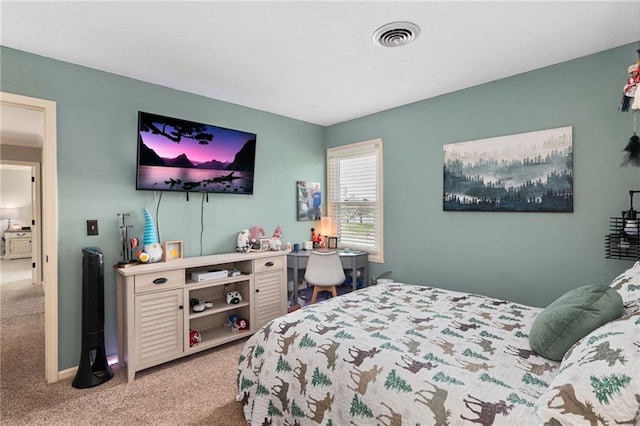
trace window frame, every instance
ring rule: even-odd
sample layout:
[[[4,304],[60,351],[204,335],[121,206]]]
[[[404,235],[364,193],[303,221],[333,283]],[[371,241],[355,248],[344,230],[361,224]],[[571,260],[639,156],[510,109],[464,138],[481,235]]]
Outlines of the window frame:
[[[344,244],[338,234],[339,242],[338,247],[343,248],[347,247],[359,250],[367,251],[369,254],[369,261],[373,262],[384,263],[384,217],[383,176],[383,142],[382,138],[377,138],[369,140],[336,147],[327,149],[327,215],[332,216],[335,229],[339,231],[340,225],[335,214],[338,205],[343,203],[334,200],[339,199],[335,192],[337,185],[335,181],[336,177],[332,175],[331,171],[332,167],[332,162],[350,158],[367,156],[373,154],[376,156],[376,170],[375,183],[377,198],[374,208],[377,219],[374,242],[375,250],[367,250],[366,248],[351,244]]]

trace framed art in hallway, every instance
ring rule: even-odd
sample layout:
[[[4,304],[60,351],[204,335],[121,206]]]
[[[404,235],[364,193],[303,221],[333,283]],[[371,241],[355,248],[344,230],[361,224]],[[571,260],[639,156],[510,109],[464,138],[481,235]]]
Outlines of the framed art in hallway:
[[[443,145],[444,168],[443,211],[559,212],[566,213],[573,212],[573,167],[572,126]]]
[[[321,219],[322,201],[321,184],[317,182],[301,181],[297,181],[297,221],[316,221]]]

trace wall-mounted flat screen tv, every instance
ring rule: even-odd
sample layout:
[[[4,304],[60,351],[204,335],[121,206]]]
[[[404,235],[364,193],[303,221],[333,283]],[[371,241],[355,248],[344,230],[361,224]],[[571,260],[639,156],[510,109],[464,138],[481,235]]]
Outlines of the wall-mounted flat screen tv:
[[[136,189],[141,190],[249,194],[253,194],[256,144],[256,134],[252,133],[143,112],[139,112],[138,123],[138,140]]]

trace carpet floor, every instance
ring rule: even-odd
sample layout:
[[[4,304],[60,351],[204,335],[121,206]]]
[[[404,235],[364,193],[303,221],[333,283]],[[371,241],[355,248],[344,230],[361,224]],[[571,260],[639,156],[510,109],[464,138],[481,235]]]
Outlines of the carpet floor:
[[[237,361],[245,339],[139,372],[132,383],[127,383],[126,367],[113,366],[115,375],[111,380],[93,388],[76,389],[71,386],[72,377],[53,384],[46,384],[44,380],[44,318],[41,287],[27,281],[0,284],[1,293],[0,364],[0,425],[177,425],[175,424],[234,426],[246,425],[240,402],[235,402]]]

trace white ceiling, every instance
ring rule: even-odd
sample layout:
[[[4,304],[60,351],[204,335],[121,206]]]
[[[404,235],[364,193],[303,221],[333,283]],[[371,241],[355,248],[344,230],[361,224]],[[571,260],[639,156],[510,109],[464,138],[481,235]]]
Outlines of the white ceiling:
[[[404,2],[384,1],[213,2],[105,2],[87,1],[16,2],[3,0],[1,4],[1,45],[13,48],[325,126],[569,60],[640,40],[640,1],[617,1],[486,2],[422,1]],[[392,21],[410,21],[421,27],[421,35],[412,43],[402,47],[384,48],[372,43],[372,35],[378,27]],[[620,69],[620,90],[626,78],[626,69]],[[634,51],[629,51],[629,64],[637,58]]]

